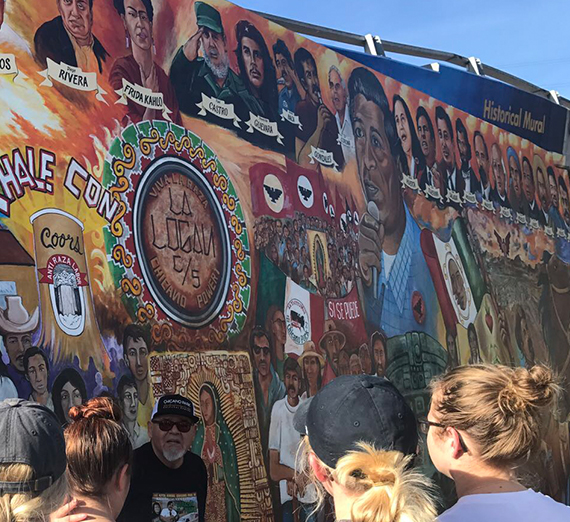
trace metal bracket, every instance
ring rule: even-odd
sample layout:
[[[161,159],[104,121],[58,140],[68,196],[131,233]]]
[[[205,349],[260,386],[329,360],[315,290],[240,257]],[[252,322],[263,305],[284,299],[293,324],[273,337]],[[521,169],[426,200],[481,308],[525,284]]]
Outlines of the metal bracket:
[[[559,94],[559,92],[555,90],[550,90],[549,93],[549,98],[555,103],[559,105],[560,105]]]
[[[482,67],[482,63],[480,59],[473,57],[473,56],[468,58],[468,62],[466,66],[467,70],[479,76],[483,76],[484,74]]]
[[[440,64],[437,62],[431,62],[433,63],[426,64],[421,67],[428,69],[429,69],[435,72],[440,72]]]
[[[375,36],[369,33],[364,36],[365,42],[364,48],[366,53],[376,56],[385,56],[385,52],[383,47],[382,42],[379,36]]]

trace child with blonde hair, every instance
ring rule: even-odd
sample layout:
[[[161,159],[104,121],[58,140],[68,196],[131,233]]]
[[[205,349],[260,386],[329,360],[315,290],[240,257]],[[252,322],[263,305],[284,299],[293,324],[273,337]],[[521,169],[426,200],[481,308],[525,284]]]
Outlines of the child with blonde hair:
[[[317,510],[322,507],[327,493],[333,497],[337,521],[368,522],[432,522],[436,514],[435,504],[430,491],[431,482],[412,467],[418,443],[417,423],[414,414],[396,388],[387,379],[364,375],[337,377],[310,399],[302,403],[295,416],[294,425],[305,437],[301,444],[297,469],[305,470],[302,475],[296,477],[296,487],[303,488],[309,482],[316,486],[318,497]]]

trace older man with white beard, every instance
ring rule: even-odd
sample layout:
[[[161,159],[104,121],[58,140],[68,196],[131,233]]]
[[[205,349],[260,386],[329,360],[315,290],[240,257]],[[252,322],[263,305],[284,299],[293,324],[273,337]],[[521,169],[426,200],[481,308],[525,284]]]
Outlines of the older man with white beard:
[[[195,426],[199,419],[195,416],[192,401],[179,395],[164,395],[156,402],[148,428],[150,442],[137,449],[134,454],[132,477],[128,496],[118,520],[120,522],[152,522],[153,503],[163,504],[165,499],[176,504],[198,501],[199,522],[204,522],[208,479],[205,465],[201,458],[189,451],[195,435]]]
[[[218,125],[234,128],[234,114],[243,120],[248,115],[249,109],[253,102],[251,96],[241,78],[230,68],[226,36],[220,14],[215,8],[198,0],[194,5],[198,29],[178,51],[173,60],[170,71],[170,79],[176,93],[181,112],[190,116],[200,115]],[[208,100],[205,104],[203,95]]]

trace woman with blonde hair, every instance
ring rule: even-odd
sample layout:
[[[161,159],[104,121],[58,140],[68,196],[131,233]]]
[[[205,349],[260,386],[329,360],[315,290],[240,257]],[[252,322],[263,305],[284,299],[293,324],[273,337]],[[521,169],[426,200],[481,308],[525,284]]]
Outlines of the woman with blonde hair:
[[[336,521],[369,522],[432,522],[436,515],[435,504],[430,491],[430,480],[411,467],[418,443],[417,423],[414,414],[396,388],[386,379],[365,375],[339,376],[322,389],[312,398],[301,403],[295,415],[294,426],[304,436],[298,456],[297,469],[306,471],[296,476],[295,487],[302,491],[309,482],[315,485],[318,498],[316,510],[322,508],[327,493],[333,497]]]
[[[0,522],[42,522],[48,519],[50,514],[64,504],[67,494],[67,484],[65,475],[66,463],[65,445],[60,423],[54,413],[44,406],[19,399],[9,399],[0,403]]]
[[[526,488],[518,481],[517,472],[538,449],[541,441],[542,410],[553,405],[559,388],[551,370],[544,366],[535,366],[529,369],[480,364],[455,368],[432,381],[432,402],[427,421],[420,421],[421,428],[427,435],[427,445],[431,459],[440,472],[454,480],[459,501],[439,517],[439,522],[480,522],[519,522],[534,521],[537,515],[549,522],[570,521],[570,508],[556,502],[551,498]]]
[[[71,420],[65,431],[65,436],[68,466],[67,475],[71,494],[80,504],[74,513],[89,515],[89,521],[114,522],[121,511],[129,490],[132,458],[133,451],[128,433],[121,423],[122,414],[119,407],[111,398],[99,397],[90,400],[83,405],[74,407],[68,412]]]

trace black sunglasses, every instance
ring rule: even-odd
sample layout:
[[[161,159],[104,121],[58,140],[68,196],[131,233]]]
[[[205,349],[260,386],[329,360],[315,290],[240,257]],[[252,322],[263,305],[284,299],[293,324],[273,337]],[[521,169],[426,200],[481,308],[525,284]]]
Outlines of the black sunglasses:
[[[263,351],[265,356],[268,356],[270,352],[269,347],[265,347],[255,346],[253,348],[255,355],[259,355],[263,349]]]
[[[468,449],[461,435],[456,428],[439,423],[430,421],[427,419],[419,419],[418,421],[420,432],[427,436],[430,427],[436,427],[445,429],[448,428],[453,428],[457,432],[459,440],[462,450],[466,453],[468,453]]]
[[[152,422],[158,425],[160,430],[164,432],[169,432],[175,425],[180,433],[185,433],[189,432],[193,425],[193,423],[186,421],[182,421],[176,422],[166,419],[161,420],[153,420]]]

